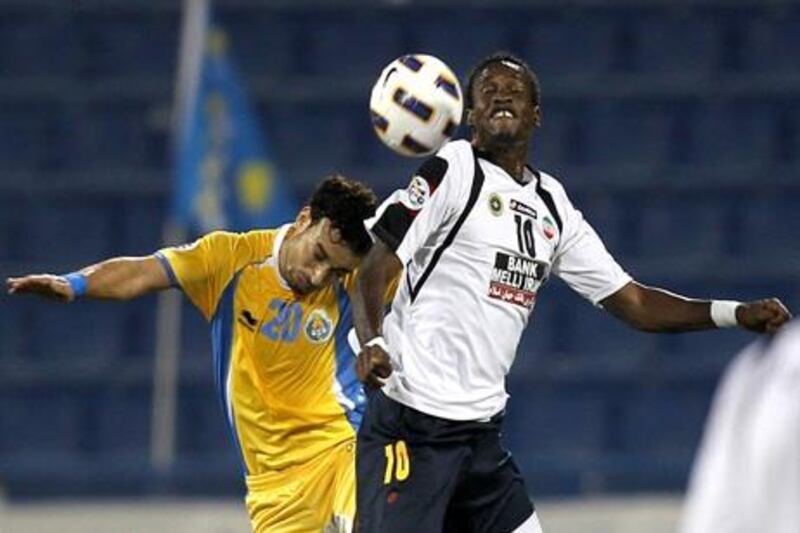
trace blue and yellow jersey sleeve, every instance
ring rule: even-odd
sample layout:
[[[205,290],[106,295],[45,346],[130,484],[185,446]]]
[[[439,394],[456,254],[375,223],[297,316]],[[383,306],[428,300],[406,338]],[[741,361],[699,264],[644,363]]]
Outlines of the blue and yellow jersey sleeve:
[[[237,272],[249,264],[263,261],[272,254],[276,230],[257,230],[244,233],[237,233],[218,231],[208,234],[188,245],[165,248],[155,254],[164,267],[173,284],[180,287],[190,300],[201,312],[207,321],[212,318],[219,300],[225,288]]]

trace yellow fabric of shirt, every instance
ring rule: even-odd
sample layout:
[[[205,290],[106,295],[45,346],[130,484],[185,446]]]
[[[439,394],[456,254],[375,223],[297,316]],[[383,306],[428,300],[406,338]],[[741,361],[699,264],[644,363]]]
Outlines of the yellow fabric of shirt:
[[[354,274],[309,295],[297,295],[287,287],[277,271],[277,252],[285,227],[280,230],[261,230],[244,233],[214,232],[186,246],[163,249],[157,254],[175,282],[212,325],[216,383],[227,418],[240,450],[247,475],[252,476],[300,464],[353,437],[361,415],[344,407],[363,401],[363,391],[351,380],[353,357],[346,340],[351,324],[348,293],[353,284]]]

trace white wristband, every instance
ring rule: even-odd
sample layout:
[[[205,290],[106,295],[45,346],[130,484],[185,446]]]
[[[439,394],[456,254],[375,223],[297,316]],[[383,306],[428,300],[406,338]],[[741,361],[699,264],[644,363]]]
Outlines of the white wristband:
[[[718,328],[738,327],[738,322],[736,316],[736,310],[742,303],[737,301],[721,300],[711,300],[710,313],[711,319]]]
[[[382,336],[377,336],[365,343],[365,347],[375,346],[376,345],[383,349],[385,352],[389,353],[388,345],[385,340]]]

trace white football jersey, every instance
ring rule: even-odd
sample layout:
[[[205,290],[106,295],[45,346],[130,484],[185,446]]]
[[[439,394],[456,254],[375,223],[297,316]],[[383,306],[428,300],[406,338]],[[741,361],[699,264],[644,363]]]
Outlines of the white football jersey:
[[[761,339],[744,350],[730,365],[716,394],[692,474],[680,529],[681,533],[800,533],[800,379],[800,323],[796,320],[781,331],[771,342]]]
[[[599,237],[570,202],[562,186],[553,176],[526,168],[526,184],[520,184],[499,167],[480,157],[466,140],[447,144],[422,166],[406,190],[397,191],[381,205],[372,232],[392,249],[405,266],[405,274],[383,327],[394,370],[383,391],[390,397],[420,411],[451,420],[475,420],[488,418],[502,410],[506,404],[505,377],[511,366],[522,334],[543,283],[554,273],[595,305],[632,280],[608,253]]]

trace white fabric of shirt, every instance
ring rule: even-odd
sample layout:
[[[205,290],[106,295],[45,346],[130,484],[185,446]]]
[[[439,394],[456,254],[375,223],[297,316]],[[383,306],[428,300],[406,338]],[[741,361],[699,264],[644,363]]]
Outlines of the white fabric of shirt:
[[[800,321],[796,320],[785,328],[768,344],[762,340],[747,347],[729,366],[717,391],[707,423],[702,443],[694,465],[680,527],[681,533],[800,533]]]
[[[417,213],[395,250],[407,270],[384,324],[384,335],[389,345],[394,371],[382,391],[397,401],[428,414],[452,420],[482,420],[502,411],[506,402],[505,377],[511,368],[523,330],[526,326],[540,286],[551,273],[559,276],[572,288],[595,305],[632,280],[613,259],[593,229],[571,203],[559,181],[546,174],[526,171],[527,183],[522,186],[498,166],[480,158],[485,180],[475,203],[453,240],[431,269],[430,264],[465,209],[472,188],[475,158],[470,143],[456,140],[444,146],[437,155],[448,162],[447,173],[431,194],[416,176],[408,190],[395,192],[379,209],[378,216],[391,204],[398,202]],[[536,251],[532,257],[525,246],[521,227],[527,224]],[[558,215],[551,213],[536,186],[550,193]],[[556,218],[563,220],[563,232],[558,230]],[[431,272],[421,285],[426,269]]]

